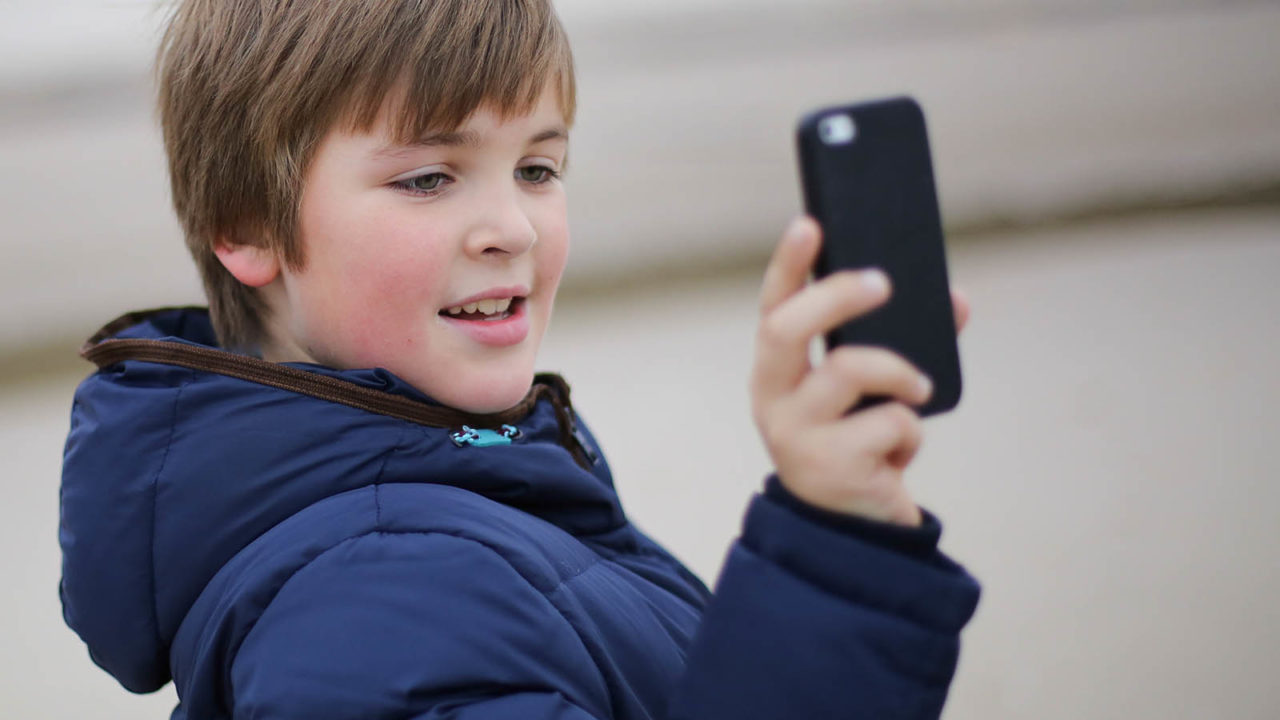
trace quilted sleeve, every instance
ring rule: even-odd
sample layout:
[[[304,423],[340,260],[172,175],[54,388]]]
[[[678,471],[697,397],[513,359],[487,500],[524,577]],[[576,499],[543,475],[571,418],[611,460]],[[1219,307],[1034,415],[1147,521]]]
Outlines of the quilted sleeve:
[[[743,534],[731,550],[690,655],[688,668],[671,713],[673,720],[740,720],[788,718],[872,718],[883,720],[936,718],[940,715],[958,659],[960,631],[974,613],[979,595],[978,584],[964,569],[936,551],[926,558],[913,557],[814,522],[765,497],[756,497],[747,514]]]

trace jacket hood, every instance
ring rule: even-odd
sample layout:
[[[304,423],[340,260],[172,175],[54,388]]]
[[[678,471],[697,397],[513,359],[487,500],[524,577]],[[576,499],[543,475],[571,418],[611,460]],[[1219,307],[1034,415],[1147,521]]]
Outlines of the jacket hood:
[[[301,363],[274,364],[219,349],[206,311],[197,307],[128,314],[92,338],[83,353],[101,367],[77,389],[64,459],[59,540],[63,550],[62,600],[65,620],[86,642],[95,661],[135,693],[156,690],[169,680],[169,648],[177,629],[203,588],[226,562],[272,526],[324,498],[373,484],[426,483],[456,486],[528,512],[581,537],[607,533],[626,524],[606,463],[571,408],[567,385],[556,375],[539,375],[523,403],[496,416],[467,414],[439,405],[384,369],[337,370]]]

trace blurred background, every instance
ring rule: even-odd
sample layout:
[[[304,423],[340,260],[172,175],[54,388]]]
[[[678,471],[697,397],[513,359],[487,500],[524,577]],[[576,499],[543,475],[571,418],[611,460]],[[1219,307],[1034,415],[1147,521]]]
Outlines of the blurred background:
[[[771,245],[800,205],[790,135],[796,117],[817,105],[909,92],[929,118],[954,283],[969,291],[975,314],[961,344],[967,394],[957,412],[928,421],[926,443],[909,476],[917,497],[945,520],[943,547],[984,581],[985,597],[969,629],[946,718],[1280,718],[1280,552],[1280,381],[1275,372],[1280,335],[1280,2],[1237,0],[786,0],[558,0],[577,53],[582,94],[569,185],[576,248],[541,365],[564,373],[608,453],[631,517],[712,582],[747,501],[769,468],[750,421],[746,391],[759,278]],[[93,666],[78,639],[62,625],[58,603],[57,486],[72,391],[91,366],[75,357],[78,344],[104,322],[129,309],[202,301],[169,206],[160,142],[152,115],[149,64],[162,14],[155,0],[3,0],[0,10],[0,450],[8,478],[0,496],[0,544],[5,554],[0,606],[0,716],[52,718],[163,718],[174,704],[171,688],[149,697],[133,697]]]

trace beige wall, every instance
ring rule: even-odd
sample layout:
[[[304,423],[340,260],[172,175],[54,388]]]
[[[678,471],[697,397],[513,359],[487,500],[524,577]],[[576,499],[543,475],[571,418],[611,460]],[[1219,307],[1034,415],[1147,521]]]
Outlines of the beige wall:
[[[561,3],[581,67],[582,102],[569,181],[575,249],[569,284],[607,286],[635,272],[712,271],[764,255],[776,231],[798,207],[790,128],[801,112],[821,104],[907,92],[917,96],[929,116],[945,220],[955,230],[1051,220],[1109,209],[1230,196],[1280,185],[1280,52],[1275,41],[1280,5],[1271,1],[1172,0],[1125,3],[1071,0],[924,0],[908,4],[855,0],[710,0],[633,3],[576,0]],[[10,0],[0,6],[0,210],[6,220],[0,247],[11,262],[0,264],[0,365],[17,347],[65,342],[101,324],[103,309],[199,300],[198,285],[170,214],[160,148],[150,115],[146,61],[158,16],[149,0]]]

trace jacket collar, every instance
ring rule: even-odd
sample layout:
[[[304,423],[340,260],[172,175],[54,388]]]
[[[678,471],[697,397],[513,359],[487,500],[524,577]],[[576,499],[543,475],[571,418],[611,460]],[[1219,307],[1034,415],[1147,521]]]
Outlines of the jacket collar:
[[[526,418],[541,399],[546,399],[553,405],[560,430],[560,442],[582,468],[590,470],[595,455],[577,427],[566,381],[556,373],[539,373],[526,396],[512,408],[493,414],[469,413],[436,403],[399,380],[379,388],[362,385],[347,378],[298,366],[306,364],[281,364],[223,350],[197,340],[213,340],[210,333],[186,327],[192,315],[207,315],[206,307],[171,307],[127,313],[105,325],[83,345],[79,354],[102,369],[126,361],[152,362],[217,374],[293,392],[430,427],[455,429],[472,428],[496,430]],[[147,324],[172,333],[167,338],[138,337],[130,330]],[[196,335],[197,341],[186,339],[183,335]]]

